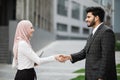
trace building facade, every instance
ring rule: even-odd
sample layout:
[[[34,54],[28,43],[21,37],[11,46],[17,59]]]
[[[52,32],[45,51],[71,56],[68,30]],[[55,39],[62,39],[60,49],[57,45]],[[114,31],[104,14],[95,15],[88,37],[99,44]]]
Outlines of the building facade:
[[[90,6],[99,6],[104,8],[106,12],[105,24],[111,27],[113,27],[114,23],[113,9],[114,9],[113,5],[114,1],[112,0],[111,1],[107,0],[73,0],[17,0],[16,18],[18,20],[24,19],[28,19],[32,21],[34,25],[40,27],[42,29],[46,30],[55,34],[56,35],[56,39],[86,39],[91,32],[91,29],[87,27],[86,23],[85,22],[86,12],[85,14],[85,9]]]
[[[42,29],[46,30],[50,32],[52,32],[53,28],[53,24],[52,20],[53,22],[52,17],[52,1],[54,0],[17,0],[16,13],[16,18],[17,20],[26,19],[30,20],[34,25],[35,26],[36,26]]]
[[[16,0],[6,0],[8,1],[4,0],[0,0],[0,63],[9,63],[10,59],[9,48],[9,29],[8,24],[9,26],[9,20],[15,20],[15,15],[16,9],[15,5],[16,7]]]
[[[56,35],[56,39],[86,39],[90,33],[91,31],[91,29],[87,27],[86,23],[85,22],[86,12],[85,14],[85,9],[90,6],[99,6],[103,7],[102,6],[95,2],[91,0],[55,0],[53,1],[54,7],[53,6],[54,13],[53,20],[54,32]]]

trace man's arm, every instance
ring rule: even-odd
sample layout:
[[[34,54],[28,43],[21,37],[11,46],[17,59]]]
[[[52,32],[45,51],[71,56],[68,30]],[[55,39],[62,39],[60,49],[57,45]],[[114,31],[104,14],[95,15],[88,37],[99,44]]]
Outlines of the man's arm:
[[[86,57],[86,53],[85,49],[81,50],[80,52],[71,54],[71,62],[74,63],[85,58]]]
[[[57,59],[59,62],[64,62],[68,60],[69,60],[73,63],[80,60],[84,59],[86,54],[84,48],[83,50],[77,53],[71,54],[70,55],[60,54]]]

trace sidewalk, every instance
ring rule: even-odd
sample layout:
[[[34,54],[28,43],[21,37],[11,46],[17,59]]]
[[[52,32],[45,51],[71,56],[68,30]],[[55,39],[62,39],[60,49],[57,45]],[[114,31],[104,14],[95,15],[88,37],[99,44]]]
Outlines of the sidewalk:
[[[80,74],[72,73],[76,70],[81,69],[79,68],[84,68],[85,64],[84,65],[85,61],[86,60],[82,60],[82,61],[77,62],[74,64],[73,64],[69,61],[68,61],[64,63],[60,63],[56,61],[57,62],[53,62],[46,64],[42,64],[39,66],[35,68],[37,74],[38,80],[70,80],[70,79],[75,77]],[[51,44],[42,49],[43,51],[44,49],[44,53],[42,57],[51,56],[51,55],[64,54],[69,54],[77,52],[81,50],[84,46],[86,42],[87,41],[77,40],[79,41],[71,40],[73,41],[66,40],[64,41],[58,41],[54,42]],[[0,64],[0,80],[13,80],[14,78],[14,76],[16,72],[16,70],[11,68],[11,64]],[[119,54],[120,52],[115,52],[117,53],[116,56],[117,63],[120,63],[120,54]],[[40,54],[40,51],[36,52],[39,54]],[[81,74],[81,75],[85,75],[83,74]]]

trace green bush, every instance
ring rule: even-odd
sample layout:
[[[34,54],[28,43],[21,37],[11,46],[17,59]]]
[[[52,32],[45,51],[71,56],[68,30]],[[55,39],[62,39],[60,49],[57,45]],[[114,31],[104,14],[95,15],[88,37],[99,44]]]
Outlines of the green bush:
[[[118,74],[120,74],[120,64],[117,64],[116,69]]]
[[[120,51],[120,41],[116,41],[115,48],[116,51]]]

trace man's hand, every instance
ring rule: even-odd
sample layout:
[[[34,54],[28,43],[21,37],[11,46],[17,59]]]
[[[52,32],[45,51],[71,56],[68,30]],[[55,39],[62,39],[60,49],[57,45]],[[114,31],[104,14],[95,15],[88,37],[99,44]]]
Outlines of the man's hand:
[[[98,78],[100,79],[97,80],[104,80],[102,79]]]
[[[55,57],[57,61],[58,60],[60,62],[64,62],[71,59],[71,56],[69,55],[63,55],[61,54]]]

